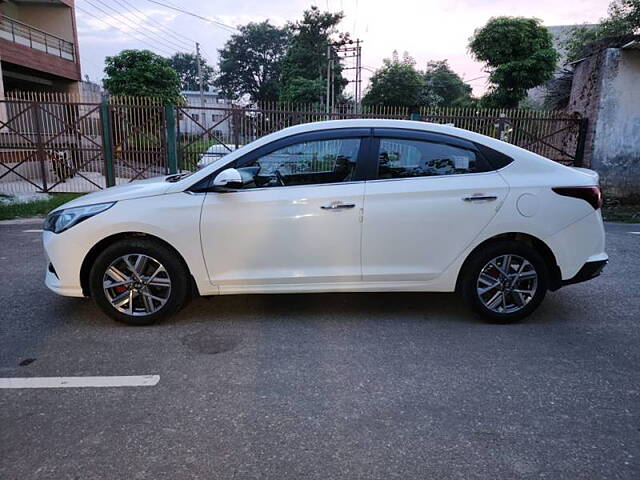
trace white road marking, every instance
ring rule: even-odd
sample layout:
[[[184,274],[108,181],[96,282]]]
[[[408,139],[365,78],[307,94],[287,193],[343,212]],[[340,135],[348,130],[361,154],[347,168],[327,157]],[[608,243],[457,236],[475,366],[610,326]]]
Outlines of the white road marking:
[[[640,232],[637,232],[633,231],[631,232],[627,232],[631,234],[640,235]]]
[[[29,230],[23,230],[23,232],[28,233],[39,233],[43,231],[42,229],[31,229]]]
[[[140,375],[138,376],[95,376],[73,377],[34,377],[12,378],[0,378],[0,389],[42,388],[67,388],[90,387],[129,387],[154,386],[158,384],[160,378],[159,375]]]

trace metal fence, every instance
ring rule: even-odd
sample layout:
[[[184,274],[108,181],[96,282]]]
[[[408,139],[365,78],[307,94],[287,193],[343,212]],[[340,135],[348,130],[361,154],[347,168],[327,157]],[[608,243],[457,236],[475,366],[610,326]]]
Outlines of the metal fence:
[[[262,136],[296,124],[326,120],[357,118],[413,119],[453,125],[504,140],[568,165],[581,165],[587,120],[565,112],[546,111],[538,112],[515,110],[424,109],[410,116],[408,109],[384,107],[354,113],[347,110],[328,113],[313,105],[263,104],[248,108],[225,105],[203,107],[163,105],[157,99],[112,97],[107,101],[89,101],[63,94],[15,94],[11,97],[0,101],[0,193],[8,194],[20,192],[87,192],[144,178],[180,171],[192,171]]]

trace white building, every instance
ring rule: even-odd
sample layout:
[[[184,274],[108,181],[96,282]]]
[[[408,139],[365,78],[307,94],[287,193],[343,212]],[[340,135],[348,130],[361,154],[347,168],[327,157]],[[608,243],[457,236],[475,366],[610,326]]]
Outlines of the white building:
[[[227,137],[231,136],[231,123],[228,117],[231,107],[231,100],[221,97],[219,93],[216,89],[210,89],[201,95],[199,91],[182,91],[181,93],[186,101],[186,105],[182,107],[179,122],[179,131],[181,135],[201,135],[207,129],[212,128],[211,134]]]

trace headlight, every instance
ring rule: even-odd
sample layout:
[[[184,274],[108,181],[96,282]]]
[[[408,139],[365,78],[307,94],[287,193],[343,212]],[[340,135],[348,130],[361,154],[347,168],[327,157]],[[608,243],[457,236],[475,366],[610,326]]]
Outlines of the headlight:
[[[50,213],[46,218],[44,224],[44,230],[56,233],[60,233],[85,220],[112,207],[117,202],[104,203],[85,206],[75,207],[60,210]]]

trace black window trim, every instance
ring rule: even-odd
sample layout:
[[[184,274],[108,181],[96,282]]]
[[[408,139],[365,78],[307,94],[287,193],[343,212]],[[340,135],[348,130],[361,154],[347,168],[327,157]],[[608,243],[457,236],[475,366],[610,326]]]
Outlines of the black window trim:
[[[382,181],[415,179],[448,177],[464,175],[476,175],[494,172],[510,164],[513,159],[482,144],[452,135],[423,130],[414,130],[405,128],[385,127],[372,128],[372,138],[369,144],[371,154],[368,159],[369,166],[367,170],[367,181]],[[393,138],[438,143],[473,151],[483,164],[483,169],[477,172],[459,173],[449,175],[422,177],[412,177],[392,179],[378,179],[379,153],[380,138]]]
[[[186,191],[195,193],[212,192],[211,184],[214,178],[222,171],[229,168],[239,168],[259,158],[282,148],[299,143],[314,141],[333,140],[345,138],[360,138],[360,146],[353,178],[348,182],[311,184],[303,185],[284,186],[280,187],[276,186],[243,190],[237,192],[264,190],[270,190],[276,188],[285,188],[343,184],[364,182],[370,174],[371,164],[370,160],[372,155],[377,155],[371,148],[371,142],[373,129],[368,127],[350,127],[318,130],[310,132],[302,132],[278,139],[265,145],[261,146],[226,164],[217,169],[209,175],[192,186]]]

